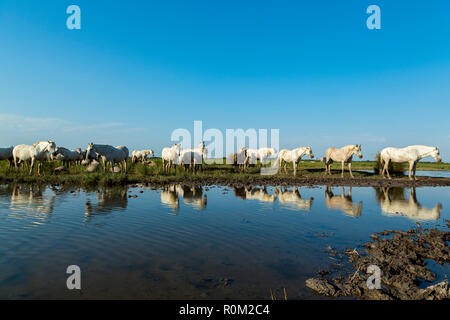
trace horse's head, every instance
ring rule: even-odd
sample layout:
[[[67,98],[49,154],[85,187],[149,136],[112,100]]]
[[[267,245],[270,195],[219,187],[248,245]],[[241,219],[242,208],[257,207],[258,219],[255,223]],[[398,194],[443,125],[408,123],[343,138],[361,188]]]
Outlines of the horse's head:
[[[305,152],[312,160],[314,157],[314,155],[312,151],[311,147],[306,147],[306,152]]]
[[[48,141],[46,147],[45,146],[44,150],[51,154],[53,154],[56,150],[57,149],[56,146],[55,142],[51,141]]]
[[[277,152],[275,148],[269,148],[268,151],[268,155],[276,155]]]
[[[86,151],[86,156],[85,160],[87,160],[87,162],[90,158],[91,154],[95,153],[95,150],[94,143],[89,143]]]
[[[174,144],[173,148],[172,146],[173,150],[175,150],[177,156],[179,157],[181,154],[181,144]]]
[[[440,155],[440,151],[439,151],[438,147],[435,147],[433,153],[431,155],[435,160],[435,161],[439,163],[440,161],[441,163],[442,159]]]
[[[52,160],[56,160],[58,155],[62,153],[61,152],[60,148],[56,147],[54,151],[50,153],[50,159]]]
[[[356,154],[360,159],[363,158],[361,147],[361,145],[356,145],[354,148],[354,154]]]

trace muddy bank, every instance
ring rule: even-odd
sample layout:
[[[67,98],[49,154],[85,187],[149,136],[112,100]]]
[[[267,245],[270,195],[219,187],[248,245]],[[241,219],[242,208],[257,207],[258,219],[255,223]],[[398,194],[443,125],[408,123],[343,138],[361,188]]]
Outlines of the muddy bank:
[[[150,179],[146,181],[138,180],[129,182],[132,184],[139,183],[144,183],[150,186],[153,185],[159,186],[174,183],[189,185],[206,186],[213,185],[235,187],[269,185],[294,186],[309,186],[311,187],[324,185],[335,186],[374,187],[401,187],[405,188],[426,186],[431,187],[450,186],[450,178],[442,178],[422,177],[413,182],[406,178],[402,178],[389,180],[380,178],[345,178],[313,177],[272,177],[256,176],[248,179],[238,178],[206,177],[178,178],[174,178],[163,181],[155,179],[155,180]]]
[[[437,299],[435,300],[450,299],[450,289],[447,279],[431,286],[436,280],[436,275],[428,268],[430,260],[440,265],[448,264],[450,260],[450,250],[447,242],[450,241],[450,221],[447,221],[446,230],[430,229],[424,229],[420,224],[415,228],[405,231],[397,231],[389,230],[371,235],[372,241],[363,245],[361,250],[348,249],[344,252],[338,252],[329,247],[329,254],[332,262],[328,271],[320,270],[318,276],[307,280],[306,283],[307,287],[321,295],[332,297],[348,296],[366,299],[389,300],[395,299],[410,300]],[[372,274],[367,273],[368,268],[373,265],[379,267],[381,271],[380,283],[381,289],[368,289],[367,281]],[[372,277],[370,283],[375,284]]]
[[[144,184],[148,186],[164,186],[170,184],[180,184],[200,186],[208,186],[213,185],[234,187],[251,186],[271,185],[286,186],[318,186],[322,185],[335,186],[374,187],[417,187],[426,186],[431,187],[446,186],[450,186],[450,178],[428,177],[419,177],[414,182],[405,177],[395,178],[391,180],[382,178],[374,175],[360,176],[354,177],[356,178],[319,175],[293,176],[265,176],[257,174],[239,174],[208,176],[208,174],[203,174],[186,176],[164,175],[145,175],[145,176],[130,174],[108,174],[104,175],[95,173],[96,174],[60,174],[37,176],[9,177],[0,177],[0,184],[18,183],[67,185],[82,186],[123,186],[133,184]]]

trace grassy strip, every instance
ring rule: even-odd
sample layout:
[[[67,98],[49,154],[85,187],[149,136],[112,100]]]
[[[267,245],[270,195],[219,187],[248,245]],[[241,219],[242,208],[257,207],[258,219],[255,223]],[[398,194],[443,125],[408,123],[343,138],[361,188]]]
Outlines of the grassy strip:
[[[9,168],[7,161],[0,161],[0,181],[4,183],[14,182],[19,183],[37,183],[93,186],[100,185],[122,185],[139,182],[161,184],[184,181],[193,182],[209,179],[225,179],[233,182],[254,183],[272,178],[277,179],[293,179],[292,165],[288,166],[288,171],[286,175],[282,169],[279,174],[272,176],[261,176],[259,167],[251,167],[245,171],[241,171],[232,165],[220,164],[205,165],[203,170],[195,173],[191,172],[186,172],[180,167],[168,173],[163,171],[160,159],[154,159],[155,166],[128,163],[128,174],[115,174],[108,172],[104,173],[103,168],[93,173],[87,173],[85,166],[71,166],[66,173],[54,174],[54,168],[61,166],[60,162],[48,162],[43,164],[41,175],[37,175],[37,169],[30,176],[27,169],[14,170],[16,168]],[[298,178],[324,178],[324,164],[318,161],[302,161],[299,165]],[[353,167],[355,178],[379,179],[379,174],[354,171],[359,170],[376,170],[376,162],[363,161],[365,162],[354,162]],[[450,164],[421,163],[419,168],[423,170],[441,170],[450,171]],[[340,177],[340,164],[334,163],[331,168],[336,171],[329,179]],[[350,176],[346,170],[345,177]]]

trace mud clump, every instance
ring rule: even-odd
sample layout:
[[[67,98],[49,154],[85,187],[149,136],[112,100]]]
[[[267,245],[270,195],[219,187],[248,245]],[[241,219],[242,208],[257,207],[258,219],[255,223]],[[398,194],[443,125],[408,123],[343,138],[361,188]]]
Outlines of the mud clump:
[[[371,237],[372,241],[363,245],[361,252],[348,249],[341,253],[329,248],[330,259],[341,262],[332,264],[329,271],[319,271],[318,276],[307,280],[306,286],[319,294],[332,297],[351,296],[365,299],[388,300],[398,299],[407,300],[435,300],[450,299],[450,289],[447,278],[439,283],[423,288],[423,284],[435,282],[437,277],[427,266],[430,260],[440,265],[448,264],[450,260],[450,250],[447,243],[450,239],[450,232],[433,228],[425,229],[419,223],[417,228],[413,228],[407,231],[399,231],[389,230],[373,234]],[[367,281],[373,274],[367,273],[369,266],[377,266],[381,269],[380,289],[368,289]],[[450,229],[450,221],[447,221],[446,229]]]

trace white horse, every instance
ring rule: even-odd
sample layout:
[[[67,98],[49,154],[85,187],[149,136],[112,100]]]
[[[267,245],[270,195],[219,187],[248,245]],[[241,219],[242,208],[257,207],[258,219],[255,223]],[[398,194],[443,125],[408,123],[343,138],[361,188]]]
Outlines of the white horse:
[[[233,159],[232,160],[233,165],[238,166],[240,170],[241,169],[245,169],[247,166],[248,165],[247,160],[247,154],[248,148],[246,147],[242,147],[244,148],[240,148],[238,152],[234,154],[232,154]]]
[[[330,148],[326,150],[326,157],[321,159],[326,165],[326,174],[331,175],[331,165],[334,161],[341,162],[342,166],[342,171],[341,176],[344,177],[344,164],[348,162],[349,171],[352,178],[354,178],[351,168],[352,159],[353,155],[357,155],[360,159],[363,157],[361,149],[361,145],[348,145],[339,149],[337,148]]]
[[[121,163],[124,167],[122,171],[126,173],[127,169],[127,165],[126,161],[128,157],[128,150],[126,147],[116,148],[112,146],[108,145],[103,145],[91,143],[88,146],[86,153],[86,159],[84,160],[89,160],[91,154],[99,154],[103,161],[104,171],[106,172],[107,163],[110,162],[112,171],[114,172],[114,167],[115,163]]]
[[[22,162],[31,161],[31,164],[29,174],[31,174],[34,166],[35,162],[38,161],[38,175],[40,175],[40,170],[42,161],[48,160],[51,154],[55,152],[56,146],[53,141],[42,141],[36,143],[32,145],[19,145],[13,148],[13,157],[15,168],[18,169],[18,161]]]
[[[407,162],[409,163],[409,179],[411,180],[416,178],[416,167],[418,162],[422,159],[430,156],[434,158],[436,162],[441,162],[441,158],[440,153],[438,147],[434,147],[419,145],[415,145],[402,148],[397,148],[389,147],[382,150],[380,154],[380,161],[382,168],[382,176],[385,177],[384,173],[386,172],[389,179],[391,179],[388,169],[390,162],[400,163]]]
[[[207,150],[204,142],[202,142],[196,147],[198,148],[191,148],[185,149],[180,152],[179,159],[178,163],[181,165],[184,165],[185,171],[186,171],[188,167],[191,167],[194,171],[200,167],[200,169],[203,163],[203,159],[205,159],[207,154]]]
[[[0,148],[0,161],[3,160],[8,160],[9,162],[9,166],[10,168],[13,164],[13,151],[14,147],[10,147],[8,148]]]
[[[258,149],[247,149],[246,154],[247,152],[245,164],[256,164],[259,159],[260,161],[262,166],[266,164],[267,158],[271,155],[276,155],[276,150],[273,148],[262,148]]]
[[[286,174],[287,172],[287,165],[288,161],[293,163],[294,172],[294,176],[296,175],[297,167],[299,162],[303,156],[308,155],[312,160],[314,157],[314,155],[312,151],[311,147],[302,147],[291,150],[284,149],[279,152],[278,159],[278,164],[279,166],[278,171],[281,167],[284,160],[284,170]]]
[[[162,150],[162,155],[163,167],[165,171],[169,171],[172,166],[173,165],[177,164],[178,159],[180,155],[180,144],[176,144],[171,147],[167,147]]]
[[[79,163],[82,159],[83,161],[83,155],[81,149],[77,148],[76,151],[72,151],[66,148],[62,147],[57,147],[54,152],[51,156],[52,160],[59,160],[63,162],[63,165],[66,165],[70,166],[70,163]]]
[[[150,149],[146,149],[148,150],[134,150],[132,153],[132,162],[134,163],[138,161],[139,161],[142,163],[144,163],[147,156],[151,155],[151,157],[154,157],[154,151]]]

